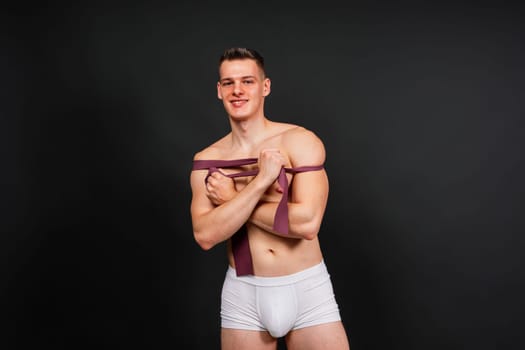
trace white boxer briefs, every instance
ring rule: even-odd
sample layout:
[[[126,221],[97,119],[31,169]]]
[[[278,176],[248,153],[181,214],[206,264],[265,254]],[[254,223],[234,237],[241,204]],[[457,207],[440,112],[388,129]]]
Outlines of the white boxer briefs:
[[[315,325],[339,321],[341,320],[338,306],[334,296],[332,284],[325,264],[322,260],[319,264],[296,273],[290,275],[274,277],[244,276],[237,277],[235,269],[229,266],[223,286],[221,300],[221,327],[239,329],[263,331],[268,331],[274,338],[284,337],[289,331]]]

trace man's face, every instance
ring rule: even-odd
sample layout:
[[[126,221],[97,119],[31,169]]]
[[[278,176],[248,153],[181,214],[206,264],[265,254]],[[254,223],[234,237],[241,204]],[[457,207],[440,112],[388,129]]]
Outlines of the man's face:
[[[238,60],[224,61],[219,68],[220,79],[217,84],[218,98],[222,100],[227,113],[233,118],[238,119],[245,119],[258,114],[263,114],[264,97],[270,93],[270,80],[263,77],[263,73],[259,68],[254,60],[248,59],[240,59]]]

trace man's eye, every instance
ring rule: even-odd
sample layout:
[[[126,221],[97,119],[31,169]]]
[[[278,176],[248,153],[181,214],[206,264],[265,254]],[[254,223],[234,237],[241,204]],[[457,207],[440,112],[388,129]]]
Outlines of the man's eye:
[[[252,84],[253,82],[253,80],[244,80],[243,82],[246,84]]]
[[[224,86],[228,86],[232,84],[232,82],[223,82],[222,85]]]

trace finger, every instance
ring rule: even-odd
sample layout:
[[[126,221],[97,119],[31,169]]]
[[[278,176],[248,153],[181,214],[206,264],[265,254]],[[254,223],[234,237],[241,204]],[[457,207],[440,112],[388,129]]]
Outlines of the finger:
[[[269,149],[265,149],[261,150],[260,155],[260,156],[264,157],[269,156],[273,154],[279,154],[280,152],[280,150],[276,148],[273,148]]]
[[[213,178],[220,178],[227,177],[222,171],[218,170],[214,172],[211,174],[215,177]]]
[[[212,187],[216,185],[218,181],[213,175],[213,177],[211,176],[208,180],[208,184],[212,186]]]

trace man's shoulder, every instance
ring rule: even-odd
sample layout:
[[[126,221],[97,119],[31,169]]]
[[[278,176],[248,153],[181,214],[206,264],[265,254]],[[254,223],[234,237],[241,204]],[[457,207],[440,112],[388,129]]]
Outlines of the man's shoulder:
[[[294,144],[306,142],[307,143],[318,143],[322,141],[317,134],[313,131],[303,126],[298,125],[294,125],[288,129],[283,133],[283,141],[290,145],[294,145]]]
[[[302,126],[297,125],[297,126],[286,131],[283,135],[282,142],[292,162],[295,166],[310,165],[315,163],[320,164],[324,162],[325,156],[325,150],[323,142],[316,133]]]

